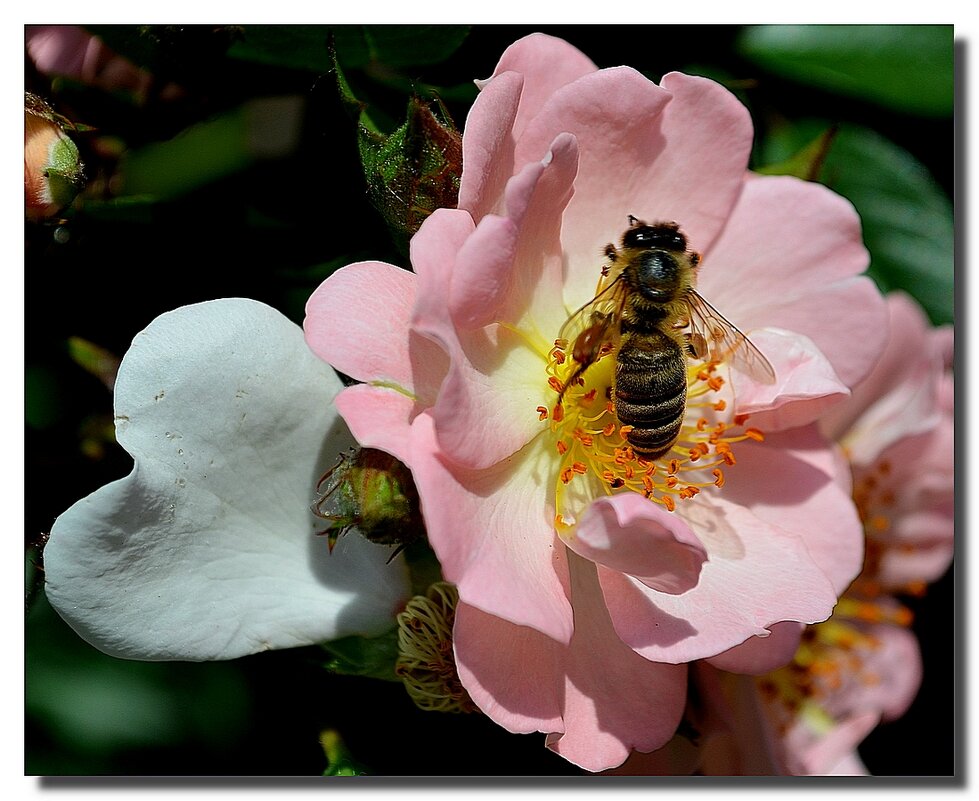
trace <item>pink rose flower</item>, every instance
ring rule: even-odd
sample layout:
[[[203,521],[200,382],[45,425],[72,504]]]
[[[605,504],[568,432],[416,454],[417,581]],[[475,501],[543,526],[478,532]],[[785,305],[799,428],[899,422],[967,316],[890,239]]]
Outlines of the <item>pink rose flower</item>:
[[[481,710],[512,732],[546,731],[548,747],[592,772],[620,764],[631,750],[652,751],[670,740],[683,713],[688,663],[707,658],[730,670],[763,672],[785,663],[795,651],[803,624],[824,619],[861,566],[862,530],[835,456],[814,422],[868,371],[883,342],[884,305],[872,283],[860,275],[867,263],[856,215],[848,203],[819,185],[746,173],[753,129],[747,112],[730,93],[712,81],[672,72],[658,86],[628,67],[601,70],[562,40],[536,34],[512,44],[482,88],[466,122],[459,208],[435,211],[411,241],[412,273],[376,261],[349,265],[328,278],[307,303],[306,335],[313,352],[361,383],[341,391],[336,406],[361,445],[388,451],[412,468],[431,545],[460,597],[452,636],[460,680]],[[702,259],[697,288],[766,354],[778,377],[762,385],[726,365],[691,364],[685,427],[673,452],[653,463],[636,460],[604,398],[611,381],[610,358],[597,362],[564,400],[565,416],[554,415],[558,386],[568,380],[573,363],[554,344],[568,314],[594,296],[605,245],[622,234],[629,213],[648,221],[676,221]]]

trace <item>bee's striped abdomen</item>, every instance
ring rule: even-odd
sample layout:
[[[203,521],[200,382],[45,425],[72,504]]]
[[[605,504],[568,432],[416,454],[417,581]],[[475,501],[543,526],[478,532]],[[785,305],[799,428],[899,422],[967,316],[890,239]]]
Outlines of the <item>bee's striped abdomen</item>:
[[[641,332],[624,332],[616,358],[614,393],[615,411],[620,423],[634,427],[625,437],[636,453],[646,459],[656,459],[668,452],[678,437],[684,416],[686,403],[686,360],[680,347],[674,339],[660,331],[647,329]]]

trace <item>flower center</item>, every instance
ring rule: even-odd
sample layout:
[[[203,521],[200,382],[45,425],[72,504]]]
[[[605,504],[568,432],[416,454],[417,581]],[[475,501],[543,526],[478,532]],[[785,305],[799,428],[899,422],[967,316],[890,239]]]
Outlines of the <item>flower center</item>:
[[[746,416],[725,417],[731,403],[717,362],[688,360],[686,374],[686,408],[678,437],[667,453],[655,459],[643,458],[628,441],[632,426],[622,425],[616,415],[612,389],[615,360],[611,350],[603,354],[583,372],[576,376],[576,362],[568,355],[569,342],[558,339],[548,355],[547,382],[555,397],[552,407],[537,406],[540,420],[548,420],[560,462],[556,483],[555,503],[556,507],[555,525],[560,533],[576,525],[579,513],[601,492],[635,491],[673,512],[678,502],[695,497],[705,487],[723,487],[725,467],[736,464],[732,444],[749,438],[760,442],[764,436],[756,429],[743,429]]]

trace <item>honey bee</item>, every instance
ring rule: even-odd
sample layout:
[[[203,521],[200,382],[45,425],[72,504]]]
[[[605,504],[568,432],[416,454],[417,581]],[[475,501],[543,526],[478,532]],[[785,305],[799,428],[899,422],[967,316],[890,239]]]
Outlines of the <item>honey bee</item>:
[[[730,362],[759,382],[773,383],[775,372],[765,356],[694,289],[694,282],[701,255],[688,249],[687,239],[674,221],[648,224],[629,215],[629,228],[624,232],[619,249],[610,243],[604,250],[609,262],[602,269],[604,285],[593,299],[572,314],[559,333],[559,340],[571,344],[571,356],[577,365],[559,393],[559,407],[566,392],[592,364],[607,355],[614,354],[615,366],[610,398],[619,422],[627,428],[626,439],[638,456],[651,460],[667,454],[679,436],[686,408],[687,386],[687,357]]]

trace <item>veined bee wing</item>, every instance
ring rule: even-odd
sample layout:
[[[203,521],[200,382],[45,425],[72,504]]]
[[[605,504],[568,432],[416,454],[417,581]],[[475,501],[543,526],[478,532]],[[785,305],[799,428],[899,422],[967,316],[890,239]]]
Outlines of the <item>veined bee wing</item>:
[[[558,398],[558,406],[562,401],[566,390],[577,382],[588,367],[616,348],[620,334],[619,322],[626,295],[626,287],[618,276],[598,292],[597,296],[573,313],[560,329],[558,343],[578,365],[562,386]]]
[[[609,341],[614,342],[618,337],[618,324],[626,294],[626,288],[619,275],[599,291],[597,295],[570,315],[561,328],[558,337],[571,352],[571,356],[580,363],[590,363],[596,360],[602,344]]]
[[[769,361],[748,338],[712,306],[695,290],[691,288],[687,294],[687,302],[690,313],[691,344],[698,357],[708,357],[713,360],[730,362],[740,370],[761,383],[771,384],[775,382],[775,372]]]

